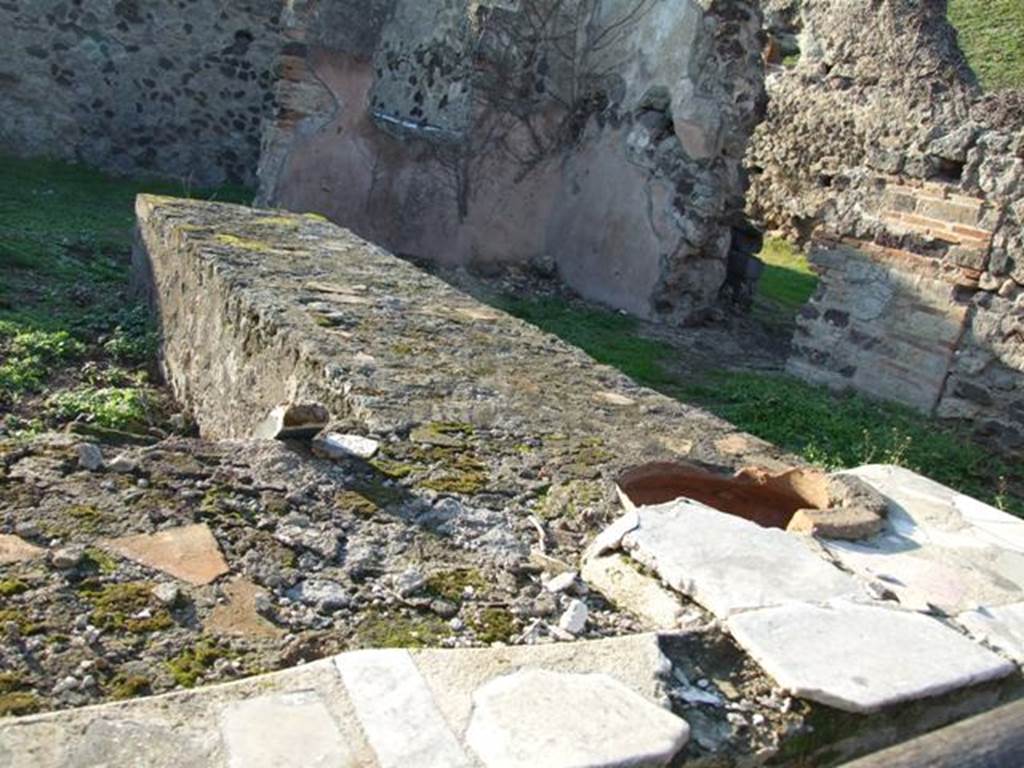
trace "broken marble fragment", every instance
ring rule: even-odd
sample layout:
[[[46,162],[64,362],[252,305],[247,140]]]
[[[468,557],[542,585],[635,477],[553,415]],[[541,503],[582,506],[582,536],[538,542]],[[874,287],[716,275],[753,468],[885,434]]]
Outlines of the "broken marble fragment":
[[[573,635],[579,635],[585,628],[588,618],[589,613],[587,605],[581,600],[573,598],[559,620],[559,628]]]
[[[355,458],[366,460],[373,458],[379,450],[379,441],[353,434],[329,433],[313,441],[313,452],[318,456],[331,459],[344,459]]]
[[[321,431],[329,423],[330,415],[325,406],[315,403],[281,404],[274,408],[262,422],[255,427],[253,434],[254,439],[306,439],[311,438]]]

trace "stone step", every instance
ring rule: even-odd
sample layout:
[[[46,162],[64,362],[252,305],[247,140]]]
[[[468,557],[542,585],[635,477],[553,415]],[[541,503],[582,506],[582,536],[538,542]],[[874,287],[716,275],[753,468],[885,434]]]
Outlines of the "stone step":
[[[205,768],[383,768],[417,766],[500,768],[543,765],[550,768],[610,768],[623,765],[664,766],[684,746],[690,733],[687,723],[663,707],[662,682],[669,666],[653,634],[618,639],[557,645],[447,651],[372,650],[351,652],[304,666],[227,685],[71,711],[0,721],[0,763],[11,768],[78,768],[103,764],[151,768],[198,766]]]

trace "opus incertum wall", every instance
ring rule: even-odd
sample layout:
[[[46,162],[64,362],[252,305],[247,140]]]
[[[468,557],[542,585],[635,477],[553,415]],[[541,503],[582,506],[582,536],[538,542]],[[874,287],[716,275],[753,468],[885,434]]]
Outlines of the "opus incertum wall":
[[[226,182],[253,184],[258,161],[263,118],[272,114],[274,68],[280,45],[278,34],[282,0],[8,0],[0,4],[3,44],[0,48],[0,151],[18,154],[55,156],[126,174],[154,174],[177,177],[197,185],[210,186]]]

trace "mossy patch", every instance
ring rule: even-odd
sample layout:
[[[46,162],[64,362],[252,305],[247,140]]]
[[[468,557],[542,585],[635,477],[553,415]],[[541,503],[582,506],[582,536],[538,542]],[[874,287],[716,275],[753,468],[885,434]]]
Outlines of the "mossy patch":
[[[145,676],[119,673],[106,684],[106,691],[112,700],[126,700],[151,693],[152,687],[152,680]]]
[[[0,694],[0,717],[29,715],[39,711],[41,708],[41,703],[38,697],[34,694],[30,692],[19,691],[5,694]]]
[[[6,598],[20,594],[28,590],[30,586],[21,579],[15,578],[0,580],[0,597]]]
[[[483,609],[469,623],[479,641],[488,644],[496,642],[508,643],[517,630],[517,624],[515,619],[509,611],[502,608],[491,607]]]
[[[410,440],[416,443],[444,447],[460,447],[464,445],[467,439],[471,438],[475,431],[471,424],[457,422],[429,422],[415,427],[410,434]]]
[[[416,470],[415,466],[411,464],[384,458],[380,458],[369,461],[370,465],[378,471],[392,479],[402,479],[409,476]]]
[[[269,245],[258,240],[247,238],[225,233],[220,233],[215,235],[215,239],[221,244],[247,251],[254,252],[268,252],[273,250]]]
[[[89,621],[98,628],[142,634],[168,629],[175,624],[166,608],[159,604],[152,595],[153,584],[145,582],[128,582],[105,585],[94,591],[88,589],[82,593],[94,606]]]
[[[470,587],[478,593],[485,591],[489,584],[475,568],[460,568],[434,573],[428,577],[425,584],[425,591],[431,595],[458,604],[462,602],[466,589]]]
[[[551,520],[564,517],[571,519],[577,519],[585,509],[599,504],[604,500],[606,492],[605,487],[602,483],[597,481],[574,480],[567,483],[549,488],[538,504],[535,510],[539,517],[546,520]]]
[[[450,636],[450,629],[445,622],[433,614],[413,615],[397,614],[384,611],[369,611],[361,620],[356,630],[356,643],[362,648],[418,648],[436,646],[443,639]]]
[[[0,627],[8,623],[14,623],[18,628],[20,634],[26,636],[31,636],[41,634],[47,631],[48,625],[44,622],[37,621],[22,609],[14,608],[0,609]]]
[[[72,519],[72,529],[86,533],[94,533],[100,529],[105,519],[105,515],[96,507],[92,505],[78,504],[73,504],[63,509],[63,514]]]
[[[193,647],[184,651],[176,657],[166,662],[166,666],[176,683],[182,687],[191,688],[211,669],[218,660],[231,657],[235,654],[228,648],[209,638],[200,638]]]

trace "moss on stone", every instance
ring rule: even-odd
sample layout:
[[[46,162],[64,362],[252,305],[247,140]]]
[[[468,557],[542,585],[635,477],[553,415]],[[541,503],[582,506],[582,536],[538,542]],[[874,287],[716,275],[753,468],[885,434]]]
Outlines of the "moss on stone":
[[[107,683],[106,690],[112,700],[125,700],[148,694],[151,690],[152,681],[147,676],[119,673]]]
[[[273,250],[269,245],[260,241],[225,233],[215,234],[215,239],[222,244],[243,250],[254,252],[267,252]]]
[[[0,717],[29,715],[39,711],[41,707],[41,703],[37,696],[30,692],[19,691],[5,694],[0,694]]]
[[[100,528],[105,518],[104,514],[95,506],[82,504],[69,505],[64,510],[64,514],[73,519],[75,529],[87,533],[94,533]]]
[[[486,489],[490,479],[485,473],[476,471],[461,471],[459,472],[449,472],[437,477],[423,481],[420,486],[441,493],[451,493],[465,495],[473,495]]]
[[[19,633],[24,636],[38,635],[49,629],[45,623],[36,621],[22,610],[15,608],[0,609],[0,627],[9,623],[14,623],[18,628]]]
[[[416,469],[415,465],[387,459],[380,458],[369,461],[370,465],[383,474],[393,479],[402,479],[412,474]]]
[[[436,446],[449,447],[461,447],[467,439],[473,437],[475,430],[471,424],[459,422],[443,422],[439,421],[424,423],[414,428],[410,434],[410,438],[413,442]]]
[[[144,582],[128,582],[106,585],[95,591],[87,591],[83,594],[92,602],[94,609],[90,616],[90,622],[98,628],[144,634],[173,627],[173,621],[167,609],[157,603],[152,594],[152,584]]]
[[[485,591],[489,584],[475,568],[461,568],[451,570],[438,572],[428,577],[425,584],[425,590],[432,595],[454,603],[461,603],[463,599],[466,588],[470,587],[478,591]]]
[[[478,640],[485,643],[503,642],[507,643],[516,632],[516,621],[510,612],[504,609],[491,607],[484,609],[470,621],[470,626],[476,635]]]
[[[206,672],[210,670],[219,659],[233,657],[233,653],[230,649],[209,638],[201,638],[190,648],[166,662],[166,666],[176,683],[181,686],[189,688],[194,687]]]
[[[116,560],[109,554],[97,548],[90,548],[86,550],[83,559],[83,566],[88,569],[104,574],[112,574],[117,570],[118,564]]]
[[[450,629],[446,623],[435,615],[412,615],[392,614],[385,611],[374,610],[367,613],[356,628],[356,645],[367,648],[418,648],[436,646],[441,640],[450,635]]]
[[[577,519],[586,508],[599,504],[605,497],[605,487],[600,481],[574,480],[567,483],[549,488],[535,509],[537,515],[544,520],[550,520],[561,518]]]
[[[29,585],[20,579],[14,578],[9,579],[0,580],[0,597],[10,597],[29,590]]]

